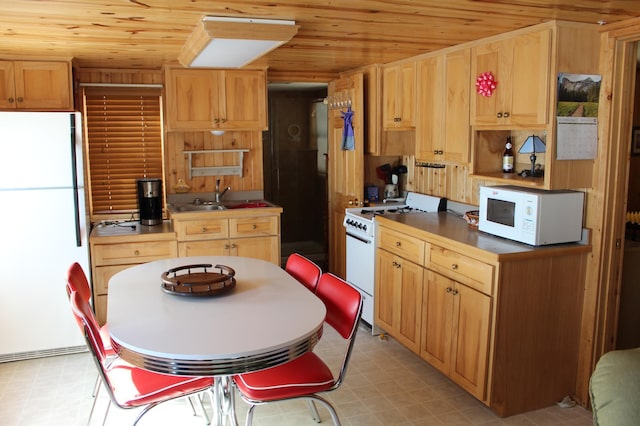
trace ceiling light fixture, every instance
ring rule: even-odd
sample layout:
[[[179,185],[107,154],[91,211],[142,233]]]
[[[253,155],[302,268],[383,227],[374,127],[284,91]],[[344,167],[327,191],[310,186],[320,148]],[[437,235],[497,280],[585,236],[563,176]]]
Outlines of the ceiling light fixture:
[[[225,17],[205,16],[187,40],[177,58],[184,67],[240,68],[287,42],[297,33],[299,25],[295,25],[295,21],[281,20]]]

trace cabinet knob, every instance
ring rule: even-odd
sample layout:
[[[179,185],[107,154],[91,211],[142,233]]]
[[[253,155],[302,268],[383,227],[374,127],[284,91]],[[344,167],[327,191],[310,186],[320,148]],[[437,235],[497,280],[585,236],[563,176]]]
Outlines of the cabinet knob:
[[[16,100],[12,97],[10,97],[9,99],[8,97],[8,102],[11,103],[12,103]]]
[[[498,112],[497,114],[497,118],[502,118],[503,115],[502,112]]]
[[[447,293],[450,293],[454,290],[450,287],[447,287],[446,290]]]
[[[392,266],[394,266],[396,268],[400,268],[401,266],[401,264],[395,261],[392,262]]]
[[[359,205],[359,201],[357,198],[354,200],[349,200],[348,203],[349,205],[353,205],[357,206]]]
[[[229,244],[225,244],[224,247],[225,250],[228,250],[230,248]]]
[[[510,113],[509,115],[509,112],[504,112],[503,116],[506,118],[509,117]]]
[[[140,254],[139,250],[135,250],[134,253],[135,256],[138,256]]]
[[[212,121],[216,124],[219,124],[220,123],[220,119],[216,118]]]
[[[458,294],[458,290],[456,289],[452,291],[452,295],[454,295],[454,296]]]
[[[397,123],[401,122],[401,118],[399,117],[394,117],[393,121]]]
[[[252,227],[253,230],[257,229],[257,225],[255,224],[253,224]]]
[[[227,119],[225,118],[223,118],[219,121],[222,123],[226,123],[227,121]]]
[[[397,246],[395,247],[401,247],[401,243],[400,241],[396,241],[395,245]]]
[[[234,243],[232,243],[231,246],[232,249],[236,249],[237,247],[238,246]]]
[[[23,98],[22,97],[18,97],[17,100],[19,102],[23,102]]]
[[[452,264],[451,267],[453,270],[457,270],[458,269],[458,265],[456,264]]]
[[[443,150],[439,150],[436,152],[440,155],[444,154],[443,153]]]

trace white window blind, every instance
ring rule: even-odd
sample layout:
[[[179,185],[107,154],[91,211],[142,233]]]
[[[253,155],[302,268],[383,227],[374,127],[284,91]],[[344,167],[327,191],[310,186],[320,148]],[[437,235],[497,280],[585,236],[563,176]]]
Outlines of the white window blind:
[[[161,109],[161,90],[157,88],[84,87],[85,120],[87,133],[89,186],[90,190],[90,207],[92,216],[99,215],[123,213],[133,213],[137,211],[137,195],[136,180],[142,178],[163,178],[163,151]]]

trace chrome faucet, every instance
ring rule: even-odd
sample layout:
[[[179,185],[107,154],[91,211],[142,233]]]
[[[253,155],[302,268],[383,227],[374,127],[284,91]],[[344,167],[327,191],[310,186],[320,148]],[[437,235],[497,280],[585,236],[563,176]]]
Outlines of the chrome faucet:
[[[215,203],[219,203],[224,195],[227,194],[225,193],[231,189],[231,188],[232,187],[228,186],[221,192],[220,191],[220,179],[216,179],[215,190],[214,197]]]

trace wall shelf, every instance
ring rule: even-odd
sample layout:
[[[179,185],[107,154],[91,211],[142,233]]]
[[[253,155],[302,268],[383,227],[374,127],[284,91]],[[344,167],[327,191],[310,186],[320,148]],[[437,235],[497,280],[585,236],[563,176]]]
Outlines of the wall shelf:
[[[243,175],[243,161],[244,153],[250,151],[247,149],[224,149],[220,150],[210,150],[188,151],[182,151],[187,156],[188,160],[189,179],[196,176],[223,176],[234,175],[242,177]],[[237,164],[225,166],[213,166],[193,167],[193,156],[203,154],[223,154],[226,153],[237,153]]]

